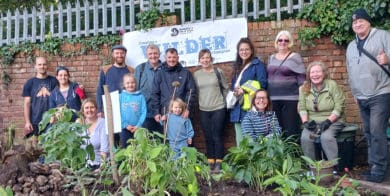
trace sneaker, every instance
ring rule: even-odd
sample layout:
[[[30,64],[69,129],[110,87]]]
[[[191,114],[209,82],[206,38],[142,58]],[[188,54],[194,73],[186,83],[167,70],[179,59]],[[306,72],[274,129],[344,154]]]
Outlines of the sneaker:
[[[378,175],[372,174],[367,177],[367,181],[377,183],[379,183],[383,182],[384,178],[384,175]]]

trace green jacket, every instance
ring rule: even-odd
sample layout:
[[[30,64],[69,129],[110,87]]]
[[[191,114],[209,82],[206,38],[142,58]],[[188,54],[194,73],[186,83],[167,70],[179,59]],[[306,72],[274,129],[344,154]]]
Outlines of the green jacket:
[[[321,122],[327,119],[332,113],[339,117],[337,121],[344,121],[343,117],[343,113],[345,105],[345,97],[344,93],[340,87],[339,87],[335,81],[326,79],[322,82],[325,86],[321,91],[316,93],[312,87],[308,96],[303,92],[303,88],[300,87],[298,108],[300,115],[308,115],[308,120],[313,120],[317,122]],[[315,111],[315,95],[318,94],[317,107],[318,111]]]

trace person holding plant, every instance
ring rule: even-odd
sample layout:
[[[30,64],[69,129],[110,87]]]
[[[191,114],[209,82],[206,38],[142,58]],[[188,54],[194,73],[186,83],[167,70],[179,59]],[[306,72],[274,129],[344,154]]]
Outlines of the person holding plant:
[[[88,160],[87,163],[89,167],[95,171],[98,170],[102,162],[106,159],[109,149],[108,137],[105,125],[105,120],[98,116],[98,112],[97,105],[96,101],[90,98],[86,98],[82,103],[80,112],[83,117],[77,121],[88,126],[88,128],[85,133],[90,138],[85,140],[86,145],[92,144],[94,151],[95,156],[93,160],[92,160],[90,155],[86,155]]]
[[[237,52],[236,59],[233,65],[234,73],[232,81],[230,90],[234,92],[234,94],[237,98],[244,96],[245,91],[241,86],[245,83],[249,81],[256,81],[260,84],[260,88],[267,89],[267,74],[265,66],[255,55],[254,45],[252,43],[249,38],[241,38],[237,45]],[[234,123],[235,130],[236,136],[236,141],[237,147],[242,139],[241,122],[247,111],[243,109],[241,105],[243,101],[237,101],[234,106],[231,110],[230,115],[230,122]]]
[[[228,89],[226,78],[222,71],[212,64],[213,58],[209,49],[203,49],[199,51],[198,60],[201,68],[194,73],[194,77],[198,92],[198,96],[201,126],[205,137],[206,147],[206,155],[210,166],[213,171],[218,172],[221,168],[221,163],[224,156],[224,148],[223,135],[225,123],[226,110],[224,98]]]
[[[121,126],[122,130],[120,139],[122,148],[126,148],[128,139],[133,138],[133,135],[136,130],[141,127],[146,117],[147,109],[145,98],[141,93],[141,92],[136,90],[137,83],[135,76],[131,74],[127,74],[123,76],[123,86],[124,90],[120,93],[119,97],[121,120]]]
[[[57,74],[56,77],[58,81],[58,86],[55,87],[52,91],[49,98],[49,107],[52,108],[60,107],[65,105],[69,108],[74,110],[79,111],[81,107],[81,102],[85,97],[84,89],[81,87],[76,83],[69,80],[69,70],[67,67],[63,66],[58,66],[56,70]],[[72,118],[74,120],[78,117],[74,114]]]
[[[163,116],[162,115],[162,120],[167,122],[167,138],[169,142],[170,147],[175,153],[174,160],[181,156],[182,148],[192,144],[192,139],[194,135],[194,131],[191,122],[189,118],[185,118],[182,116],[184,111],[186,111],[186,104],[180,98],[176,98],[170,102],[169,109],[169,113]]]
[[[304,155],[315,161],[316,158],[314,142],[320,142],[323,150],[328,160],[332,161],[338,158],[338,147],[336,139],[336,134],[344,128],[343,117],[343,113],[345,105],[345,96],[343,91],[334,80],[328,79],[328,73],[326,65],[322,62],[318,61],[314,61],[308,65],[306,74],[307,78],[303,85],[299,88],[299,97],[298,108],[300,116],[304,126],[301,137],[301,144]]]
[[[275,49],[277,49],[277,53],[270,56],[268,62],[267,70],[268,76],[268,89],[272,102],[273,110],[275,111],[283,131],[283,135],[287,137],[294,135],[298,136],[300,134],[301,126],[299,115],[297,111],[299,88],[305,80],[305,67],[301,57],[298,53],[290,51],[294,44],[294,40],[290,32],[283,30],[278,33],[274,42]]]
[[[242,124],[241,122],[243,136],[249,136],[255,142],[259,136],[263,136],[267,137],[275,135],[281,135],[281,128],[279,125],[278,119],[274,111],[272,111],[272,103],[270,99],[269,93],[263,89],[259,89],[261,90],[256,91],[255,95],[252,100],[251,109],[247,113],[243,119]]]

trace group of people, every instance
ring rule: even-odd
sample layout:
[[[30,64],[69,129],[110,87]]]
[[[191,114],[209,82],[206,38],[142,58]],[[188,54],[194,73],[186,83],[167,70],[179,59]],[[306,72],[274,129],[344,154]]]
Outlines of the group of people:
[[[219,171],[224,154],[224,146],[223,137],[227,114],[226,95],[231,92],[237,100],[230,110],[230,122],[234,124],[237,146],[246,135],[254,141],[260,136],[269,137],[276,135],[299,137],[303,153],[312,159],[316,159],[314,142],[320,143],[326,157],[331,160],[338,159],[336,134],[344,128],[345,95],[343,90],[335,81],[330,79],[327,67],[323,62],[317,61],[311,62],[306,68],[299,53],[293,52],[294,40],[290,32],[281,30],[277,35],[274,42],[276,53],[269,57],[267,67],[255,54],[255,48],[252,42],[247,38],[240,39],[237,45],[236,59],[233,64],[233,74],[230,87],[223,71],[214,65],[211,50],[201,49],[198,56],[199,68],[192,74],[179,61],[178,51],[174,48],[170,48],[165,51],[165,62],[160,62],[160,49],[154,45],[149,45],[146,50],[148,61],[139,65],[134,69],[125,64],[126,48],[120,45],[114,46],[111,51],[114,63],[103,67],[100,73],[96,95],[96,102],[88,97],[80,104],[84,97],[82,87],[69,81],[69,70],[64,67],[57,68],[57,80],[47,74],[46,60],[40,56],[36,60],[36,77],[28,80],[23,90],[26,125],[26,134],[38,135],[37,126],[44,111],[51,107],[57,107],[65,103],[76,110],[81,109],[81,114],[85,117],[83,123],[90,125],[88,133],[97,153],[104,157],[107,152],[107,138],[102,130],[104,114],[102,105],[103,85],[108,85],[110,92],[120,90],[121,127],[123,132],[115,137],[122,147],[127,147],[127,141],[140,126],[153,132],[166,133],[170,145],[176,153],[176,157],[180,156],[181,148],[193,143],[194,130],[190,120],[197,100],[200,112],[200,124],[204,133],[208,163],[213,170]],[[363,122],[364,133],[368,141],[370,171],[367,172],[367,180],[375,182],[382,182],[387,166],[387,149],[386,130],[390,112],[390,79],[381,68],[388,68],[390,51],[390,36],[388,32],[371,27],[371,20],[365,9],[357,9],[351,17],[352,28],[357,37],[349,45],[347,51],[347,64],[349,80],[353,96],[359,106]],[[373,55],[374,59],[368,57],[364,50]]]

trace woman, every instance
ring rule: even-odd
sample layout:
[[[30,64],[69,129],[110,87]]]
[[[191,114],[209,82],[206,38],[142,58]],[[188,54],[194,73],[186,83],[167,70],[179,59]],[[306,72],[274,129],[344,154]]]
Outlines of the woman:
[[[276,113],[285,136],[287,137],[293,135],[299,135],[300,129],[300,119],[297,111],[298,97],[298,88],[302,85],[305,80],[305,68],[301,56],[297,53],[291,51],[291,48],[294,44],[292,36],[289,31],[280,31],[277,35],[274,43],[277,53],[270,56],[267,68],[268,76],[268,89],[272,102],[273,108]]]
[[[335,81],[328,79],[328,75],[327,68],[323,62],[317,61],[310,63],[307,69],[307,78],[303,85],[299,90],[299,100],[298,107],[300,116],[304,126],[301,138],[301,144],[304,155],[314,160],[316,159],[314,143],[315,141],[320,142],[323,150],[328,160],[333,160],[338,158],[338,148],[336,138],[336,134],[344,128],[343,119],[343,112],[345,105],[345,97],[342,90]]]
[[[85,98],[85,94],[83,89],[79,87],[80,86],[76,83],[72,82],[69,80],[69,69],[64,66],[61,66],[57,67],[56,72],[57,73],[56,77],[58,81],[58,86],[55,87],[51,93],[49,99],[49,106],[50,108],[54,108],[65,105],[66,104],[68,108],[75,109],[73,110],[79,111],[81,106],[81,100]]]
[[[94,150],[95,158],[94,160],[91,160],[89,156],[87,157],[88,161],[88,166],[95,170],[99,169],[101,162],[105,160],[107,156],[109,148],[108,139],[106,132],[105,123],[104,118],[98,117],[97,104],[95,100],[88,98],[83,101],[81,108],[81,112],[82,118],[81,123],[88,125],[88,129],[86,131],[85,135],[89,135],[89,139],[86,140],[86,144],[92,144]]]
[[[252,100],[251,109],[245,116],[242,122],[242,132],[244,136],[249,136],[255,142],[259,136],[267,136],[265,137],[276,135],[280,135],[281,131],[278,121],[277,117],[274,111],[272,111],[272,104],[270,100],[270,97],[267,91],[263,89],[259,89],[261,90],[256,91],[255,95]]]
[[[244,95],[244,91],[242,85],[248,81],[255,81],[259,82],[262,89],[267,89],[267,75],[265,65],[255,56],[255,52],[254,47],[249,38],[241,38],[237,45],[237,52],[236,59],[233,65],[234,73],[231,85],[231,89],[236,97],[240,97]],[[246,113],[246,112],[241,106],[242,101],[237,101],[230,113],[230,122],[234,123],[236,136],[236,141],[237,147],[242,139],[241,122]]]
[[[221,168],[221,163],[224,156],[223,134],[225,122],[226,108],[224,98],[228,89],[226,78],[222,71],[212,65],[213,58],[209,49],[203,49],[199,51],[198,61],[201,66],[201,68],[194,73],[194,77],[198,92],[199,98],[199,105],[201,126],[205,137],[206,145],[206,153],[209,165],[211,166],[212,171],[218,172]]]

